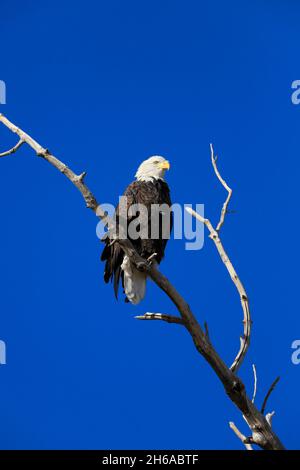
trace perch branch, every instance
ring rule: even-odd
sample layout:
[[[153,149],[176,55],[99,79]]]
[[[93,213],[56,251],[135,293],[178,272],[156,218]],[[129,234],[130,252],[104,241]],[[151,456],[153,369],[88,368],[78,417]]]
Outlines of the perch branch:
[[[235,422],[229,422],[229,425],[230,427],[236,435],[242,442],[245,446],[247,450],[253,450],[253,449],[252,445],[247,442],[247,440],[246,436],[241,433],[234,423]]]
[[[20,138],[17,144],[9,150],[5,152],[1,153],[0,154],[0,158],[10,155],[16,152],[25,142],[22,138]]]
[[[278,437],[271,428],[266,419],[258,410],[246,393],[244,384],[224,362],[213,347],[211,343],[197,321],[188,304],[169,281],[156,267],[156,263],[149,263],[138,254],[129,239],[118,239],[118,243],[126,255],[129,256],[131,262],[140,270],[144,271],[171,300],[179,311],[185,326],[191,336],[195,346],[198,351],[210,365],[217,375],[222,383],[226,393],[231,400],[239,409],[245,417],[253,435],[256,436],[255,442],[263,449],[279,450],[284,448]],[[13,124],[4,116],[0,114],[0,122],[26,142],[38,155],[47,161],[67,177],[80,192],[88,208],[92,209],[101,220],[108,226],[114,225],[113,221],[108,217],[106,212],[99,206],[95,197],[80,177],[27,134]]]

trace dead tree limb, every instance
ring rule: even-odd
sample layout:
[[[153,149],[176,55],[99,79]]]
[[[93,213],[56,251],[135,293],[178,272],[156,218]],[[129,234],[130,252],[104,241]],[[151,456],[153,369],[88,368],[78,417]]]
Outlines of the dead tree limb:
[[[217,177],[221,183],[228,193],[228,195],[223,205],[221,212],[220,219],[217,225],[216,230],[218,232],[219,232],[223,225],[225,221],[226,213],[227,215],[228,207],[229,203],[232,196],[232,190],[228,185],[221,175],[218,169],[217,164],[217,156],[214,156],[214,153],[212,144],[210,144],[211,155],[211,159],[214,170]]]
[[[234,422],[229,422],[229,425],[230,427],[236,435],[242,442],[247,450],[253,450],[253,449],[252,445],[248,442],[248,440],[245,435],[244,436],[236,426]]]
[[[254,404],[256,396],[257,392],[257,376],[256,367],[254,364],[252,365],[254,377],[254,385],[252,401]]]
[[[280,379],[280,377],[278,376],[271,385],[266,395],[262,405],[261,412],[263,415],[265,412],[267,403],[269,398],[271,394],[274,390],[276,386]]]
[[[152,313],[148,312],[143,315],[139,316],[135,316],[135,319],[142,320],[161,320],[166,322],[169,323],[184,324],[182,317],[178,317],[170,315],[158,313]]]
[[[118,239],[118,242],[123,250],[137,268],[145,272],[166,294],[173,302],[180,314],[187,330],[190,334],[197,350],[210,365],[217,375],[222,383],[227,394],[231,400],[240,410],[245,417],[252,433],[252,441],[263,449],[270,450],[280,450],[284,449],[283,445],[278,437],[273,431],[266,419],[256,407],[246,393],[244,384],[224,362],[214,348],[199,324],[187,303],[165,276],[157,270],[155,263],[149,262],[141,257],[135,250],[129,239]],[[51,154],[49,150],[43,147],[23,131],[12,123],[4,116],[0,114],[0,121],[11,131],[15,133],[35,151],[37,155],[51,164],[67,177],[80,192],[88,208],[92,209],[101,220],[108,226],[113,223],[98,203],[95,197],[84,182],[85,172],[78,176],[67,166]]]
[[[3,157],[8,156],[16,152],[25,142],[22,138],[20,138],[17,144],[13,147],[7,151],[0,153],[0,158]]]

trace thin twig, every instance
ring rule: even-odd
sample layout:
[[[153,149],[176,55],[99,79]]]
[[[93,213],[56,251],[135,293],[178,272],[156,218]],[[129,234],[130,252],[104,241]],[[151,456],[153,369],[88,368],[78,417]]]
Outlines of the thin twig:
[[[216,231],[219,232],[225,221],[226,214],[228,213],[228,207],[230,200],[232,196],[232,190],[228,185],[221,175],[218,169],[217,164],[217,156],[214,156],[213,144],[210,144],[211,155],[211,159],[213,167],[217,177],[221,183],[228,193],[228,195],[223,205],[221,212],[220,219],[216,228]]]
[[[272,419],[275,414],[275,411],[273,411],[271,412],[266,414],[266,420],[268,423],[271,428],[272,426]]]
[[[209,329],[208,324],[205,320],[204,324],[204,328],[205,334],[208,340],[210,340]]]
[[[169,323],[184,324],[184,322],[182,318],[165,314],[157,313],[152,313],[148,312],[143,315],[139,316],[135,316],[135,319],[142,320],[161,320],[166,322]]]
[[[25,142],[22,138],[20,138],[17,144],[13,147],[7,151],[2,153],[0,153],[0,158],[10,155],[16,152]]]
[[[247,439],[246,436],[241,433],[234,423],[235,422],[229,422],[229,425],[230,427],[236,435],[242,442],[245,446],[247,450],[253,450],[253,447],[250,445],[252,444],[247,443]]]
[[[271,385],[266,395],[262,405],[261,412],[263,415],[265,412],[267,403],[269,398],[271,394],[274,390],[276,386],[280,379],[280,377],[278,376]]]
[[[253,392],[252,403],[256,402],[255,401],[257,390],[257,375],[256,368],[255,364],[252,365],[254,377],[254,388]]]

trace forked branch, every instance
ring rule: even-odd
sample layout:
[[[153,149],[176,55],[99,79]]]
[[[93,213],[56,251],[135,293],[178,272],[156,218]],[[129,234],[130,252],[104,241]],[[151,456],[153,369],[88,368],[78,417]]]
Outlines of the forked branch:
[[[247,450],[253,450],[252,446],[251,444],[255,443],[254,438],[254,432],[253,436],[246,438],[238,429],[233,422],[229,422],[230,427],[237,436],[244,444]],[[265,412],[267,403],[270,396],[277,384],[281,377],[277,377],[270,387],[266,395],[262,405],[261,412],[264,416]],[[257,392],[257,374],[256,367],[253,363],[252,368],[253,368],[254,382],[254,387],[253,392],[252,403],[254,404]],[[266,421],[272,429],[272,421],[274,414],[275,416],[275,411],[271,411],[265,415]],[[247,424],[249,424],[246,416],[242,415]]]

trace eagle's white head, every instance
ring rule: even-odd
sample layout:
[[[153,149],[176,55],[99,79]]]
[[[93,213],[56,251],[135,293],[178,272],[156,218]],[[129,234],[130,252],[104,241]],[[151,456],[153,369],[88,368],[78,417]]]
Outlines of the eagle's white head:
[[[142,162],[137,171],[136,176],[137,180],[142,181],[150,181],[154,179],[164,179],[165,171],[170,169],[170,163],[166,159],[161,156],[153,156]]]

